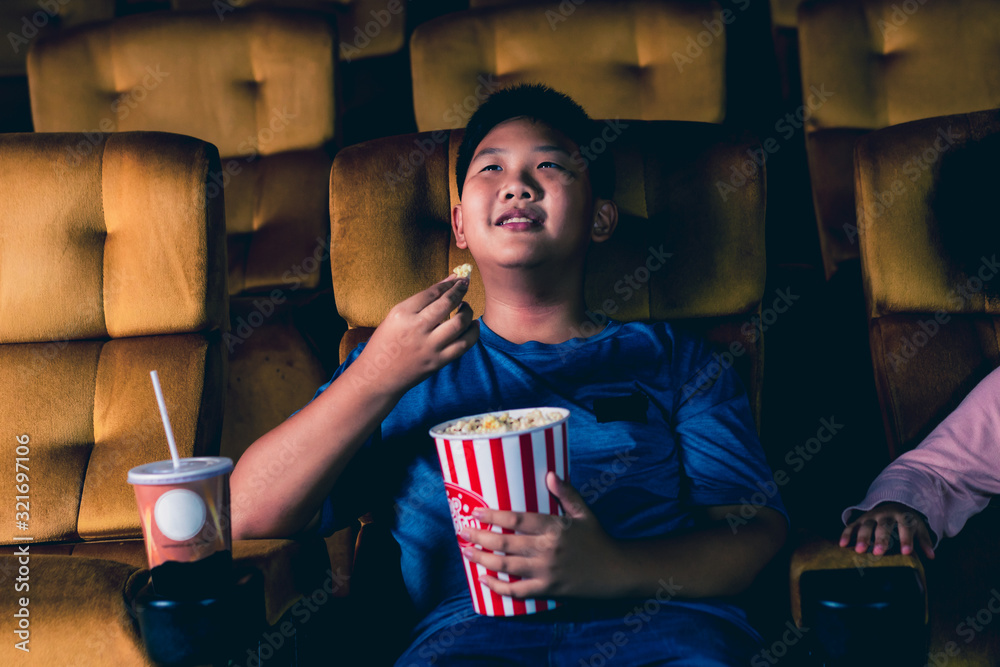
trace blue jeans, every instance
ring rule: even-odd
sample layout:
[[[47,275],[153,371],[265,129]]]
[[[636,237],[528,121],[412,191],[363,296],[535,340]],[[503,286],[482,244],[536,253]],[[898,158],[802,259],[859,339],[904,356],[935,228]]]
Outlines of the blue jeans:
[[[562,613],[563,609],[514,618],[489,617],[477,615],[460,619],[409,647],[397,661],[394,667],[449,667],[459,665],[535,665],[553,667],[634,667],[659,665],[682,666],[746,666],[762,646],[757,640],[732,622],[710,613],[678,605],[665,604],[652,616],[639,616],[624,614],[601,618],[594,614]]]

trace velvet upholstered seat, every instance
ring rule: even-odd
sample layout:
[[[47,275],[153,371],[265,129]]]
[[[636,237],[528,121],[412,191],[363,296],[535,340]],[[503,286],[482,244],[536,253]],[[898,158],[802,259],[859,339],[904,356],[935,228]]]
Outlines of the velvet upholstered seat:
[[[335,134],[335,81],[337,36],[322,14],[253,8],[220,16],[214,11],[139,14],[62,32],[33,44],[28,66],[34,123],[36,131],[82,131],[99,138],[113,132],[135,130],[169,131],[193,136],[216,145],[221,157],[220,167],[212,171],[206,196],[224,203],[232,325],[225,341],[231,368],[223,431],[223,452],[236,459],[250,444],[309,400],[312,389],[329,374],[321,353],[327,329],[339,330],[339,323],[305,317],[313,311],[334,312],[330,289],[317,293],[329,243],[327,178]]]
[[[1000,110],[931,118],[900,124],[870,133],[858,142],[855,165],[860,256],[874,370],[890,454],[894,457],[917,446],[962,400],[979,381],[1000,364],[1000,235],[992,190],[998,176],[997,157],[1000,152]],[[911,567],[926,572],[929,644],[922,658],[957,665],[990,665],[1000,662],[1000,631],[968,622],[990,599],[1000,565],[996,552],[996,536],[1000,521],[996,508],[989,508],[971,520],[957,537],[943,540],[936,551],[936,558],[923,564],[914,556],[861,557],[830,542],[815,542],[795,556],[793,575],[807,569],[845,570],[845,582],[870,567]],[[933,167],[914,175],[907,166],[915,155],[939,141],[943,132],[954,139],[947,152]],[[911,644],[920,647],[920,628],[911,628]],[[793,577],[794,611],[798,615],[798,579]]]
[[[1000,232],[994,192],[1000,173],[1000,110],[930,118],[883,129],[860,140],[856,154],[856,186],[859,216],[859,241],[873,359],[888,441],[894,457],[913,448],[962,401],[975,385],[1000,364]],[[968,626],[968,618],[993,600],[1000,563],[996,548],[1000,512],[993,505],[969,521],[958,536],[942,541],[935,560],[927,566],[930,593],[930,652],[935,655],[955,653],[949,641],[961,648],[955,664],[982,665],[1000,663],[1000,632],[990,624]],[[943,132],[953,140],[936,165],[912,179],[907,165],[914,155],[939,141]],[[978,630],[970,637],[970,626]]]
[[[26,576],[23,596],[29,600],[30,655],[15,648],[13,639],[0,646],[1,664],[63,665],[71,659],[82,665],[147,664],[128,601],[146,579],[145,558],[135,497],[125,478],[129,468],[169,456],[148,372],[158,370],[179,449],[183,456],[218,454],[226,376],[226,356],[221,337],[227,323],[225,226],[221,199],[205,196],[220,163],[216,147],[191,137],[164,133],[138,132],[103,135],[48,133],[0,135],[0,316],[0,447],[6,459],[0,477],[10,490],[24,483],[25,507],[15,508],[12,496],[0,534],[0,571],[10,590],[0,598],[0,612],[12,619],[20,607],[13,577]],[[273,623],[305,592],[319,586],[329,565],[323,543],[276,540],[235,544],[236,560],[256,565],[265,572],[268,616]],[[25,469],[15,469],[15,457],[21,457]]]
[[[856,140],[873,130],[918,119],[1000,107],[1000,72],[994,55],[1000,44],[1000,4],[989,0],[954,0],[947,2],[898,2],[894,0],[811,0],[800,5],[798,22],[803,91],[826,91],[814,97],[805,121],[809,166],[825,274],[830,278],[843,262],[859,257],[853,178],[853,159]],[[933,143],[916,149],[905,166],[911,175],[932,170],[949,144]]]
[[[585,289],[592,319],[580,327],[597,327],[606,317],[627,320],[670,319],[716,342],[721,364],[734,364],[747,388],[759,424],[762,369],[762,338],[753,323],[760,310],[765,274],[763,235],[765,185],[761,174],[751,179],[725,202],[715,189],[715,178],[755,144],[730,136],[721,125],[687,122],[630,121],[607,149],[613,154],[618,174],[615,196],[622,217],[612,240],[594,247],[589,258]],[[331,176],[332,264],[339,311],[350,326],[341,343],[342,358],[369,336],[394,304],[448,275],[452,266],[473,261],[469,252],[455,247],[449,223],[451,207],[458,202],[454,171],[461,129],[380,139],[344,149],[335,160]],[[357,623],[341,629],[364,649],[358,657],[373,665],[399,649],[400,624],[377,612],[384,600],[406,594],[404,589],[385,585],[387,572],[399,571],[398,559],[393,560],[394,543],[384,526],[391,508],[371,507],[358,540],[351,591]],[[391,173],[399,161],[423,144],[435,147],[405,178]],[[466,298],[477,316],[483,312],[483,287],[474,275]]]

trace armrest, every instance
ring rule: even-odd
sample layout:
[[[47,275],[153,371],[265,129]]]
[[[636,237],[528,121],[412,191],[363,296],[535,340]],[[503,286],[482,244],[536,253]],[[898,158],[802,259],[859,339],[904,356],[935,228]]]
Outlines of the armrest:
[[[840,547],[837,543],[822,539],[812,539],[802,543],[793,553],[790,568],[790,600],[793,619],[798,626],[802,627],[802,607],[801,582],[802,575],[807,572],[830,570],[844,570],[854,573],[855,578],[863,578],[866,572],[876,568],[910,568],[915,570],[924,596],[925,624],[927,621],[926,575],[922,563],[916,555],[893,554],[877,557],[870,554],[857,554],[853,550]],[[847,577],[844,582],[850,581]]]
[[[330,562],[331,573],[336,584],[334,591],[331,595],[335,597],[349,597],[351,578],[353,574],[357,544],[360,539],[360,532],[358,526],[349,526],[325,538],[326,547]]]
[[[808,644],[813,655],[829,665],[858,664],[860,659],[872,660],[871,664],[922,665],[927,650],[926,631],[929,616],[925,572],[918,556],[898,554],[876,557],[869,553],[859,554],[828,540],[815,539],[804,543],[793,553],[790,569],[790,589],[792,613],[796,625],[804,631],[811,631]],[[907,637],[907,642],[887,642],[886,637]]]

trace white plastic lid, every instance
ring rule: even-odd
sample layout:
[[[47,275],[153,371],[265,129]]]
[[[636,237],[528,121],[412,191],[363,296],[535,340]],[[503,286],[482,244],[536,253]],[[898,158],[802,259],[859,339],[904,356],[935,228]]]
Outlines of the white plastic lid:
[[[154,485],[179,484],[213,477],[231,472],[234,467],[233,461],[227,457],[190,457],[181,459],[181,467],[175,468],[172,460],[159,461],[138,466],[129,470],[127,480],[131,484]]]

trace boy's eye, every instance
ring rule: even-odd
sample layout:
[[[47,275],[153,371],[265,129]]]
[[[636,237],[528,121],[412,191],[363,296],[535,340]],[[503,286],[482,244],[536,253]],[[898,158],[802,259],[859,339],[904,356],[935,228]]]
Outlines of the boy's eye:
[[[543,168],[553,167],[562,170],[566,170],[560,164],[552,162],[543,162],[538,165],[539,168]]]
[[[495,164],[491,164],[484,167],[481,171],[495,171],[502,170],[500,166]]]

